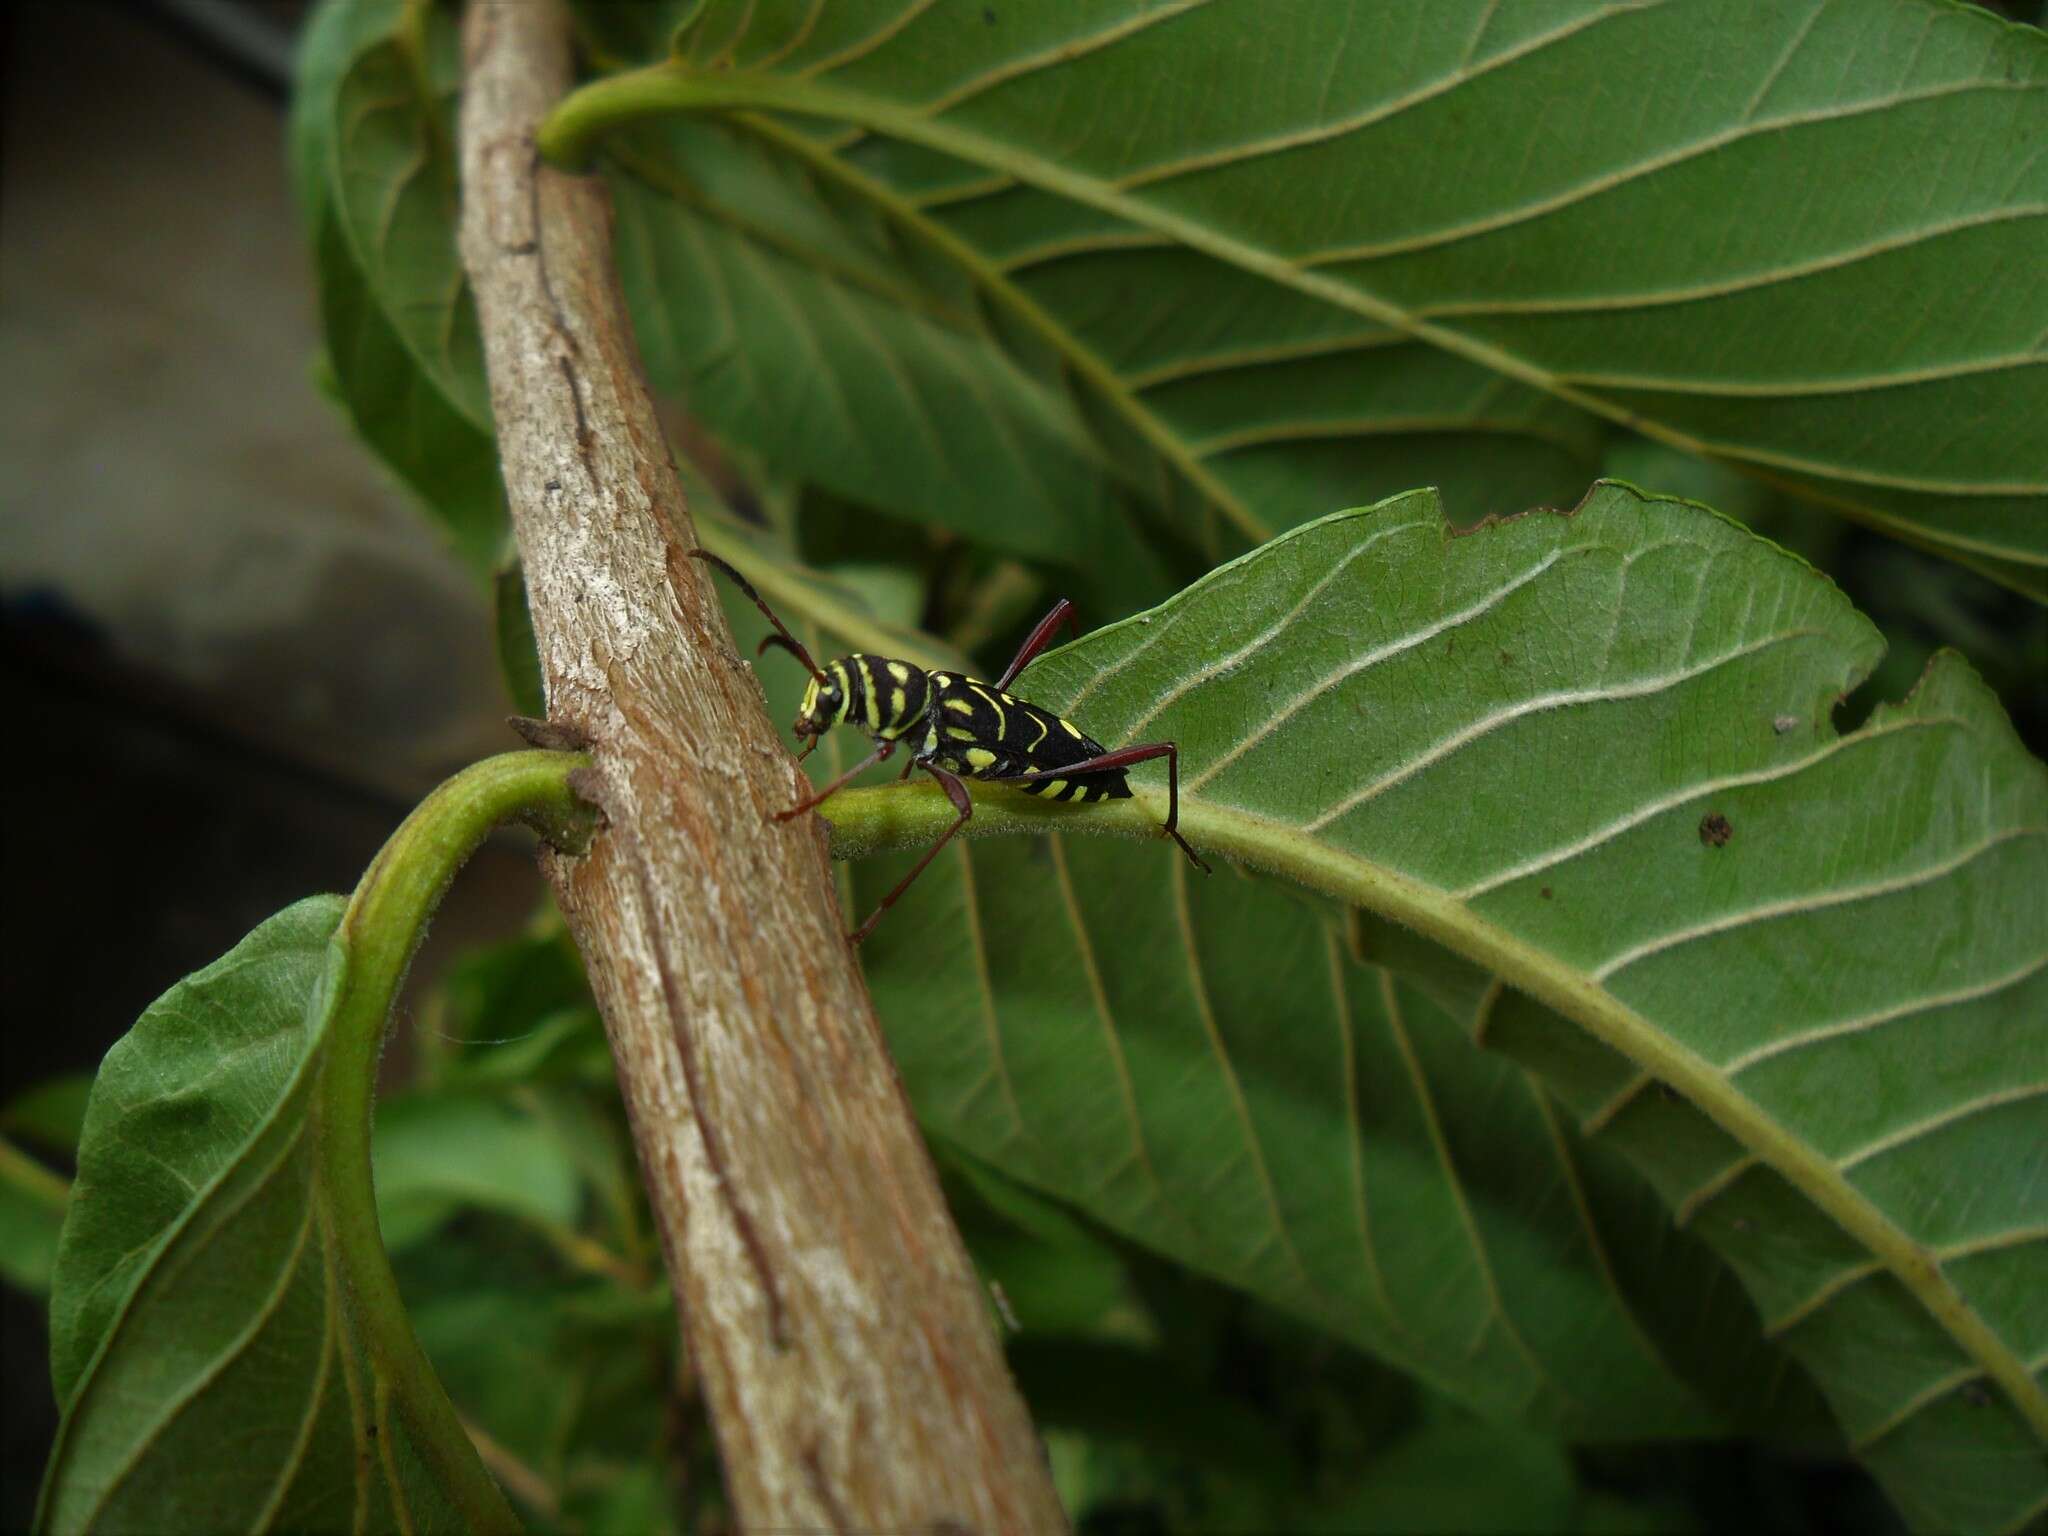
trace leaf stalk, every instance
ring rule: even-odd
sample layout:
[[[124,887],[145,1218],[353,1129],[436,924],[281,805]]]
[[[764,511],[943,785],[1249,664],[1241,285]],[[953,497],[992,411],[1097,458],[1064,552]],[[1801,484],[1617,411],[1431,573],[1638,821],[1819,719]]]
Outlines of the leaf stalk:
[[[408,1322],[376,1218],[370,1137],[377,1061],[394,1001],[433,912],[462,864],[497,824],[514,819],[529,822],[558,847],[578,847],[585,843],[596,818],[568,789],[569,775],[588,761],[581,754],[526,750],[502,755],[460,772],[425,798],[382,848],[359,883],[330,945],[327,973],[311,1007],[331,1015],[316,1109],[323,1161],[329,1173],[324,1198],[356,1321],[380,1370],[411,1420],[426,1456],[473,1531],[518,1531],[520,1523],[483,1467]]]

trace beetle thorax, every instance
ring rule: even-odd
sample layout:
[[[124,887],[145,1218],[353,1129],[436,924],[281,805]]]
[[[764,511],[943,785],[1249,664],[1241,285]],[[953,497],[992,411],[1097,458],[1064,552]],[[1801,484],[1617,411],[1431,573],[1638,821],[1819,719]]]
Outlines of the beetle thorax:
[[[923,719],[930,690],[929,679],[923,670],[903,661],[856,653],[828,663],[823,683],[815,682],[806,699],[806,715],[822,724],[849,724],[878,740],[893,741],[906,734]]]

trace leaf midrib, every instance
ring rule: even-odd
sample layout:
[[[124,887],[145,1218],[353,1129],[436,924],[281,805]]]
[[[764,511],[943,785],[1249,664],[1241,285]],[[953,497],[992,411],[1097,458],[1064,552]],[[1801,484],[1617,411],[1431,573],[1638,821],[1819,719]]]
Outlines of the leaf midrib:
[[[2001,1387],[2038,1437],[2048,1442],[2048,1393],[1948,1279],[1935,1252],[1911,1237],[1815,1148],[1741,1091],[1733,1078],[1572,966],[1481,916],[1451,893],[1385,865],[1340,850],[1265,816],[1182,796],[1179,827],[1196,846],[1304,883],[1392,918],[1492,971],[1500,980],[1557,1011],[1679,1093],[1781,1176],[1892,1273],[1969,1360]],[[1080,815],[1002,786],[973,785],[976,813],[963,836],[1066,830],[1156,837],[1166,810],[1165,795],[1137,788],[1132,799],[1088,806]],[[825,807],[859,830],[849,837],[835,823],[833,856],[845,858],[924,843],[955,818],[931,785],[844,790]]]

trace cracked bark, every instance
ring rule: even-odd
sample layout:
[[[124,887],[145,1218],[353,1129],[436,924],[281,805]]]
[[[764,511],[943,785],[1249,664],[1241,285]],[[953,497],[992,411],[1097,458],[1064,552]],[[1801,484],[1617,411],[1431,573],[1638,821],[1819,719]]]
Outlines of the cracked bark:
[[[503,471],[526,575],[553,721],[590,738],[595,762],[587,787],[610,821],[585,858],[551,857],[547,872],[584,955],[605,1021],[691,1355],[712,1414],[730,1495],[743,1525],[763,1529],[1018,1532],[1065,1528],[1040,1446],[1013,1384],[846,944],[818,821],[769,822],[801,784],[699,564],[684,557],[696,540],[638,365],[614,277],[608,200],[600,182],[539,166],[532,132],[569,80],[567,24],[558,0],[476,1],[465,20],[462,253],[477,297]]]

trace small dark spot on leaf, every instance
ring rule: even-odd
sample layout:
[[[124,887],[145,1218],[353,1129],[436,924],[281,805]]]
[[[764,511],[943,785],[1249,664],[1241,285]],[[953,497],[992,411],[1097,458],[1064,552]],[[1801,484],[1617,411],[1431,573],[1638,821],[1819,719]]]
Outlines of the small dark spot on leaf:
[[[1718,812],[1710,812],[1700,822],[1698,832],[1703,844],[1710,847],[1721,847],[1727,845],[1732,835],[1732,826],[1726,816]]]
[[[1960,1395],[1965,1402],[1974,1407],[1985,1407],[1991,1404],[1992,1396],[1987,1387],[1980,1381],[1972,1381],[1962,1386]]]
[[[993,7],[983,7],[982,17],[986,25],[993,26],[997,24],[998,17]]]
[[[1514,664],[1514,659],[1510,652],[1503,648],[1499,650],[1498,655],[1500,663],[1504,666],[1509,666]]]
[[[1540,887],[1539,895],[1541,899],[1548,900],[1553,899],[1553,893],[1552,888],[1548,886]]]
[[[1683,1102],[1683,1095],[1670,1084],[1665,1082],[1658,1082],[1658,1089],[1662,1098],[1670,1102]]]

